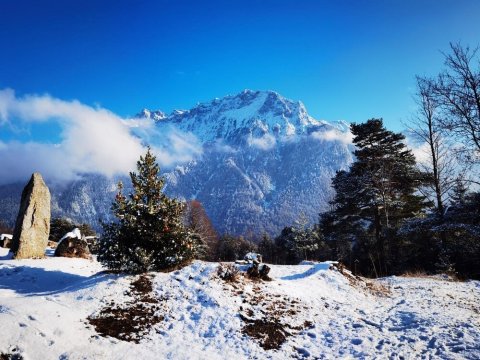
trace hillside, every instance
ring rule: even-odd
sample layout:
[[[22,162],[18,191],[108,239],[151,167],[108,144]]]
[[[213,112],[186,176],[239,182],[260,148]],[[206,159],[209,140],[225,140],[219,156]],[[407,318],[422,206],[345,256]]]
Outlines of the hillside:
[[[158,157],[167,180],[166,193],[184,199],[196,199],[202,202],[214,225],[220,233],[247,234],[260,234],[265,232],[276,236],[284,226],[292,225],[299,214],[305,214],[310,222],[316,221],[319,213],[327,208],[332,196],[331,179],[337,170],[346,168],[352,161],[351,149],[347,124],[340,122],[332,123],[316,120],[310,116],[301,102],[289,100],[272,91],[246,91],[198,105],[190,110],[177,110],[168,115],[160,111],[152,111],[145,109],[133,119],[127,120],[134,134],[153,147],[159,153]],[[110,205],[115,193],[115,185],[120,178],[109,179],[97,174],[84,174],[70,183],[47,182],[52,192],[52,208],[54,216],[65,216],[78,221],[98,225],[99,219],[108,219]],[[0,217],[13,225],[23,184],[0,186]],[[133,126],[140,122],[143,126]]]
[[[199,359],[250,358],[411,358],[474,359],[480,357],[479,281],[455,282],[443,277],[393,277],[376,280],[365,280],[337,270],[329,263],[309,264],[293,266],[272,266],[270,282],[255,282],[242,277],[238,282],[226,283],[216,275],[217,264],[198,261],[183,269],[172,273],[154,273],[141,277],[106,274],[96,261],[59,258],[48,258],[44,260],[0,260],[0,322],[2,326],[0,353],[20,354],[26,359],[61,359],[106,358],[125,359],[140,358]],[[101,336],[98,332],[111,330],[108,313],[117,316],[123,332],[113,331],[110,336]],[[148,321],[134,316],[140,310],[146,312]]]

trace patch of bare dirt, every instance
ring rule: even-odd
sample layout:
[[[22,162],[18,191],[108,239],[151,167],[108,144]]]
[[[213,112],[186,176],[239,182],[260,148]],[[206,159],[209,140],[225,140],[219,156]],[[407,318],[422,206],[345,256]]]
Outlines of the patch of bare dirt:
[[[15,353],[0,353],[0,360],[21,360],[25,359],[19,354]]]
[[[89,316],[87,320],[101,336],[110,336],[120,340],[138,343],[146,336],[155,325],[161,322],[164,318],[162,314],[165,310],[165,306],[166,299],[159,299],[154,295],[152,282],[150,277],[146,275],[141,275],[135,280],[131,282],[130,290],[125,294],[132,299],[125,303],[118,304],[113,301],[108,305],[101,309],[99,313]]]
[[[312,322],[302,320],[299,315],[304,312],[307,313],[311,309],[301,303],[298,299],[276,294],[271,294],[267,292],[267,285],[264,281],[262,277],[256,277],[250,278],[250,275],[238,276],[236,282],[226,282],[224,285],[225,290],[242,299],[242,304],[239,309],[239,317],[245,324],[242,328],[242,333],[257,341],[260,346],[266,350],[278,349],[287,341],[288,337],[293,336],[299,333],[303,330],[314,326]],[[247,290],[247,286],[252,288]]]
[[[364,278],[353,274],[343,266],[340,264],[336,269],[348,280],[351,286],[375,296],[388,297],[392,295],[390,287],[377,281]]]

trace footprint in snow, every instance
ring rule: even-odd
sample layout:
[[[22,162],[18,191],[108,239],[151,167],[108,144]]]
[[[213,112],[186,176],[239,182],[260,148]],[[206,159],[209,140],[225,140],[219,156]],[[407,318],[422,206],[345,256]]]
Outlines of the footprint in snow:
[[[296,350],[299,354],[301,357],[306,358],[310,357],[310,355],[309,351],[304,348],[296,348]]]
[[[351,340],[351,343],[354,345],[358,345],[362,344],[363,340],[356,338],[355,338]]]

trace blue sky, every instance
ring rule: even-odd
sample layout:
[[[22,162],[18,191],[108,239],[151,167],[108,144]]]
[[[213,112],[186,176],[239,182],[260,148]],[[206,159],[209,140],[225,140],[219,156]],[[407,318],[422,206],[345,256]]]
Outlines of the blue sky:
[[[333,120],[362,121],[372,117],[383,117],[388,128],[402,130],[401,120],[407,120],[413,108],[414,75],[438,73],[442,66],[441,50],[447,51],[449,42],[459,41],[476,47],[480,42],[480,1],[472,0],[402,0],[308,1],[294,0],[156,1],[90,0],[48,1],[2,0],[0,4],[0,89],[11,88],[19,95],[48,93],[54,97],[67,100],[76,99],[85,104],[104,107],[121,116],[133,115],[144,107],[169,111],[178,108],[189,108],[200,102],[249,89],[274,90],[291,99],[303,101],[311,115],[319,119]],[[38,130],[45,139],[57,133],[53,124]],[[0,127],[0,140],[20,136]]]

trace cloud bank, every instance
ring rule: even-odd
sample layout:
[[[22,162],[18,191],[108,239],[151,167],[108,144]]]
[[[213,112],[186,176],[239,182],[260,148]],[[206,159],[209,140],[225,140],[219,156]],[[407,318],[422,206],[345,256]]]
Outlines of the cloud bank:
[[[267,133],[260,137],[256,137],[250,136],[247,139],[247,143],[251,146],[261,150],[269,150],[273,148],[276,144],[276,140],[274,136],[270,134]]]
[[[110,177],[119,174],[125,174],[134,169],[139,156],[146,151],[146,143],[138,135],[153,125],[152,123],[130,121],[102,108],[94,108],[76,101],[66,101],[46,95],[28,95],[18,98],[12,89],[0,90],[0,132],[8,128],[26,127],[35,123],[56,124],[61,129],[58,135],[59,141],[54,144],[43,141],[22,142],[17,140],[0,140],[0,184],[27,180],[33,171],[39,171],[48,179],[54,181],[62,181],[75,179],[86,173],[99,173]],[[201,150],[193,135],[176,132],[172,129],[168,134],[163,134],[164,141],[152,147],[161,166],[166,166],[190,160],[192,156],[200,154]]]
[[[353,134],[349,131],[342,131],[335,129],[328,129],[330,130],[322,131],[317,131],[312,133],[311,136],[315,139],[325,141],[338,141],[342,143],[347,145],[352,143],[353,138]]]

